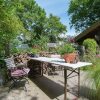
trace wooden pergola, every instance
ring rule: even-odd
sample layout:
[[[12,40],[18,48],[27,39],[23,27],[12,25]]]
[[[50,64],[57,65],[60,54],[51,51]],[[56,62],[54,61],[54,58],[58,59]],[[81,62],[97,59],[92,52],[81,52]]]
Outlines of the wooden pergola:
[[[94,39],[96,40],[100,47],[100,21],[99,21],[95,23],[90,27],[75,37],[75,42],[81,45],[85,39],[89,38]]]

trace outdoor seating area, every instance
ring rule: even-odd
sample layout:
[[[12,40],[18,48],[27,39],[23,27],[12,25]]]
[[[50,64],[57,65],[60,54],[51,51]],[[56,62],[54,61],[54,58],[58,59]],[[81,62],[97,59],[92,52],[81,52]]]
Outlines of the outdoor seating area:
[[[95,95],[87,92],[91,91],[95,92],[95,89],[92,89],[92,85],[88,84],[88,82],[91,80],[91,83],[93,80],[91,79],[89,78],[86,83],[86,81],[85,81],[87,76],[88,76],[87,72],[83,69],[87,69],[90,64],[90,68],[92,67],[92,63],[86,61],[84,62],[83,60],[83,62],[79,60],[71,63],[65,62],[64,58],[61,57],[61,54],[57,53],[53,53],[45,52],[38,54],[40,56],[31,56],[31,54],[24,52],[26,53],[20,53],[13,55],[9,58],[4,59],[5,64],[7,67],[6,74],[7,72],[7,77],[8,77],[5,85],[1,85],[1,95],[5,95],[4,97],[0,97],[3,99],[1,100],[11,100],[16,99],[17,94],[21,93],[21,95],[19,95],[19,99],[24,100],[41,100],[42,97],[42,99],[51,100],[57,100],[55,99],[62,100],[67,100],[67,98],[70,100],[75,100],[79,99],[80,100],[85,99],[94,100],[95,96]],[[76,55],[76,59],[81,56],[80,55]],[[2,88],[4,88],[5,91],[2,92]],[[99,60],[99,59],[97,56],[96,58]],[[92,98],[91,96],[92,94]]]
[[[91,93],[86,93],[88,87],[89,91],[93,89],[88,85],[87,84],[89,80],[88,78],[87,82],[84,82],[86,77],[87,73],[83,70],[80,71],[80,67],[85,66],[83,67],[84,69],[86,65],[88,67],[87,65],[92,65],[92,63],[87,63],[78,61],[77,63],[66,63],[61,57],[61,55],[57,54],[51,54],[45,53],[45,55],[36,57],[32,57],[26,53],[22,53],[15,56],[15,55],[10,57],[10,58],[5,59],[6,64],[7,68],[8,78],[9,79],[6,85],[3,86],[5,90],[3,95],[6,94],[10,94],[10,97],[9,95],[4,97],[3,100],[8,100],[12,99],[12,100],[16,98],[16,90],[18,94],[19,93],[23,93],[18,97],[22,99],[22,100],[26,99],[24,100],[41,100],[41,98],[48,100],[55,100],[57,99],[62,100],[66,100],[66,98],[70,98],[68,99],[73,100],[80,99],[78,100],[85,99],[90,99],[93,100],[94,96],[91,98]],[[33,96],[32,95],[32,94],[38,94]],[[27,96],[29,94],[32,96]],[[2,91],[1,89],[1,93],[3,93]],[[80,63],[79,65],[77,64]],[[13,94],[14,96],[11,95]],[[88,94],[88,96],[86,95]],[[91,85],[92,87],[92,84]],[[38,90],[35,90],[36,89]]]
[[[0,87],[0,99],[3,100],[16,100],[16,98],[17,96],[17,99],[24,100],[58,100],[56,99],[61,100],[65,100],[63,99],[64,97],[63,90],[64,82],[62,72],[60,74],[58,71],[59,75],[60,76],[56,75],[53,77],[49,75],[50,76],[46,75],[42,76],[44,77],[40,77],[28,79],[29,83],[30,84],[26,84],[27,92],[25,92],[23,88],[24,84],[21,84],[21,87],[16,87],[18,88],[11,89],[11,90],[8,94],[8,89],[9,89],[7,85],[4,87]],[[91,94],[89,94],[90,89],[92,91],[94,91],[90,88],[90,84],[88,85],[87,86],[88,81],[87,83],[83,83],[84,80],[85,82],[85,73],[81,72],[81,81],[80,86],[81,84],[80,90],[81,90],[80,94],[80,98],[77,100],[82,100],[87,99],[91,100],[92,97],[93,100],[93,96],[91,97]],[[73,77],[75,78],[71,78],[68,82],[68,93],[67,95],[69,100],[76,100],[77,98],[77,77]]]
[[[76,0],[54,0],[53,2],[49,0],[0,0],[0,100],[100,100],[100,11],[100,0],[84,0],[80,1]]]

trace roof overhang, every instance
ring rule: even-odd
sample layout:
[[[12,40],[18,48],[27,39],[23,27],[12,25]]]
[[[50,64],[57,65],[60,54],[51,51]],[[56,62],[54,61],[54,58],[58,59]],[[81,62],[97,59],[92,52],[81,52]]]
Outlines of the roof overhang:
[[[75,42],[79,41],[79,40],[87,35],[96,29],[100,28],[100,21],[99,21],[95,23],[90,27],[75,37]],[[92,33],[92,35],[96,34],[94,33],[96,32]]]

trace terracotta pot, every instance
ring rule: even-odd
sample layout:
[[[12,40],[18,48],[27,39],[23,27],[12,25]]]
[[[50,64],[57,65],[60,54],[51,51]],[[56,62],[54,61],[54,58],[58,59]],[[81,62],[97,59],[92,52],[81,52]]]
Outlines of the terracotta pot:
[[[64,54],[63,59],[64,57],[65,62],[70,63],[75,63],[76,57],[76,53],[71,53],[69,54]]]

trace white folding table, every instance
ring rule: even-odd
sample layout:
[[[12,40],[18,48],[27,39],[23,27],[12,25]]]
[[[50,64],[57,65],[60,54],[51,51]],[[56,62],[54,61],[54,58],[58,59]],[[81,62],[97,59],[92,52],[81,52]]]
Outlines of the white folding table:
[[[39,61],[43,64],[44,62],[48,63],[55,64],[62,66],[64,69],[64,100],[67,100],[67,79],[71,77],[70,76],[73,72],[77,73],[78,77],[78,97],[79,97],[80,83],[80,69],[81,67],[85,67],[89,65],[92,65],[92,63],[85,62],[81,62],[73,63],[74,64],[70,63],[67,63],[63,60],[65,59],[55,58],[41,57],[37,57],[39,58],[31,58],[29,59]],[[72,71],[67,75],[67,70],[68,70]],[[43,71],[42,69],[42,73],[43,75]]]

